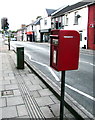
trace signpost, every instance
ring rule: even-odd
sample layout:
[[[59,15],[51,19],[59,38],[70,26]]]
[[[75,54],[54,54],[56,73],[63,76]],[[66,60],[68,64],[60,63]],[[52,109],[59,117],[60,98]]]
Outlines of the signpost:
[[[60,107],[60,120],[63,120],[64,116],[64,108],[65,100],[64,102],[65,90],[65,71],[61,71],[61,94]]]
[[[10,31],[8,34],[8,48],[10,51]]]

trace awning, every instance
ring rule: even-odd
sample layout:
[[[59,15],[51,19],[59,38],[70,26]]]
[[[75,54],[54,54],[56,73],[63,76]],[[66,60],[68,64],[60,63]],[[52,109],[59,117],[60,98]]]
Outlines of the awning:
[[[30,31],[31,32],[26,32],[27,35],[32,35],[34,33]]]

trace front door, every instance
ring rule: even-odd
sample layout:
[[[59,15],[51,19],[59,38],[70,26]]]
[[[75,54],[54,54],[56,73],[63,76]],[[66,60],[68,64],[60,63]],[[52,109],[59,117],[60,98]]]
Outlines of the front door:
[[[90,6],[89,5],[88,12],[88,48],[91,49],[95,50],[95,4]]]

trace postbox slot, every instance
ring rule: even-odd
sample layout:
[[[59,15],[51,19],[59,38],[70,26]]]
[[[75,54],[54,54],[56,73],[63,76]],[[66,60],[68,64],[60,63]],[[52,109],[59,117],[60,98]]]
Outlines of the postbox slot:
[[[58,35],[50,35],[51,38],[58,38]]]

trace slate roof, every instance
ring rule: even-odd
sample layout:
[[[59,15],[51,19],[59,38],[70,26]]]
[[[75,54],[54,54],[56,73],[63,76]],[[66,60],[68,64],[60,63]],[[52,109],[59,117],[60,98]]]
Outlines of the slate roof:
[[[46,9],[48,16],[51,16],[52,13],[56,11],[57,10],[51,9]]]
[[[21,28],[16,30],[18,31],[15,32],[22,31],[27,28],[25,27]]]
[[[40,20],[43,18],[40,18],[36,20],[33,24],[34,25],[40,25]]]
[[[52,18],[57,17],[63,15],[67,12],[71,11],[75,9],[77,9],[90,4],[92,2],[79,2],[75,4],[69,6],[69,5],[62,9],[56,13],[52,15]]]

